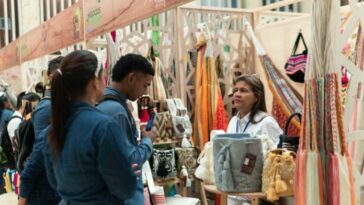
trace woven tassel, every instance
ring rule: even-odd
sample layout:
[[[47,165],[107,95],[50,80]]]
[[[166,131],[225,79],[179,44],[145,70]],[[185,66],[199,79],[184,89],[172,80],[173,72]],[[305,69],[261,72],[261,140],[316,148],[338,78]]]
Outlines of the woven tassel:
[[[273,182],[271,182],[269,189],[268,187],[267,195],[267,199],[273,201],[275,201],[279,199],[279,197],[276,192],[274,186],[275,188],[275,183]]]
[[[337,205],[340,204],[340,191],[339,172],[339,168],[338,159],[336,155],[331,153],[329,154],[328,169],[328,195],[331,197],[328,197],[328,203],[333,205]]]
[[[278,173],[275,177],[276,182],[275,183],[275,189],[276,193],[281,193],[287,191],[288,187],[287,189],[287,186],[286,182],[285,182],[282,180],[280,175]]]

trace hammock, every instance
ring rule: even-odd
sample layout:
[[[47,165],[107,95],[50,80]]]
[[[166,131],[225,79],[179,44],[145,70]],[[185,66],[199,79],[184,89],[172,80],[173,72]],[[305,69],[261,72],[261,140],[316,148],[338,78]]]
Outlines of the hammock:
[[[338,64],[335,60],[335,32],[337,23],[335,18],[338,13],[339,5],[334,1],[317,0],[313,2],[312,9],[312,40],[309,48],[310,52],[309,60],[305,75],[305,88],[303,121],[302,125],[300,145],[297,157],[297,166],[295,183],[295,187],[300,187],[295,192],[295,205],[322,205],[326,204],[331,205],[355,205],[355,194],[351,159],[348,153],[345,132],[344,132],[343,109],[340,91],[340,82],[338,74],[336,70]]]
[[[261,44],[256,37],[254,32],[249,22],[246,20],[246,25],[252,39],[258,55],[262,64],[263,65],[268,82],[269,87],[273,95],[273,105],[272,114],[277,120],[280,126],[283,128],[289,116],[294,113],[302,113],[302,102],[303,100],[296,90],[292,88],[279,71],[273,63],[269,56],[266,53]],[[295,120],[293,123],[294,126],[290,126],[288,133],[290,135],[298,135],[300,126],[299,122]]]
[[[227,119],[221,92],[212,53],[211,43],[205,37],[202,33],[197,44],[198,49],[197,64],[195,74],[195,113],[194,120],[193,139],[195,144],[203,149],[205,143],[209,141],[209,135],[212,129],[219,129],[226,130],[228,122]]]

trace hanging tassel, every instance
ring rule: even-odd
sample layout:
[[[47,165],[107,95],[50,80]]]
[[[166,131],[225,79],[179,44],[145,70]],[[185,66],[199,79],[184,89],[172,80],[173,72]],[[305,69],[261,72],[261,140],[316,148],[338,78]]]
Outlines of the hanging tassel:
[[[279,199],[279,197],[276,192],[275,189],[275,183],[273,182],[272,181],[268,189],[267,194],[267,199],[273,201],[275,201]]]
[[[286,182],[284,182],[281,178],[280,174],[277,173],[275,177],[276,182],[275,183],[275,189],[276,193],[282,193],[286,191],[287,191],[288,188]]]
[[[340,192],[339,175],[338,164],[338,159],[336,155],[332,153],[329,153],[328,168],[328,195],[332,197],[328,197],[328,201],[330,205],[331,204],[335,205],[340,204],[340,200],[339,196]]]

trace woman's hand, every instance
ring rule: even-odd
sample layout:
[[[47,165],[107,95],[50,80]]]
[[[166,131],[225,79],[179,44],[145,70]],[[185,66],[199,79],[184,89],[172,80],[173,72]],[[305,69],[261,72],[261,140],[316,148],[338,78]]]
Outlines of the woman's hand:
[[[19,197],[18,205],[26,205],[27,203],[27,199],[25,198]]]

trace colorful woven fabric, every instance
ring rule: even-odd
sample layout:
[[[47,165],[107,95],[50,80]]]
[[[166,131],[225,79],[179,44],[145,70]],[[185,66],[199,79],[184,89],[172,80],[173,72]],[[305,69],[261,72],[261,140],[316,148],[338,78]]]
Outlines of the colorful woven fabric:
[[[277,109],[273,109],[273,116],[277,118],[279,123],[283,128],[286,121],[291,114],[296,113],[302,113],[302,102],[301,98],[290,86],[279,72],[272,62],[268,55],[263,55],[265,56],[260,56],[260,60],[262,63],[265,69],[269,87],[272,92],[274,101]],[[293,125],[291,129],[296,130],[300,128],[300,123],[294,120]]]
[[[209,139],[209,134],[211,130],[216,129],[221,129],[226,130],[228,124],[226,114],[217,76],[215,67],[215,63],[212,58],[211,53],[207,48],[207,43],[204,35],[201,35],[197,46],[198,50],[197,65],[195,73],[195,113],[193,134],[193,138],[196,145],[202,148]]]

